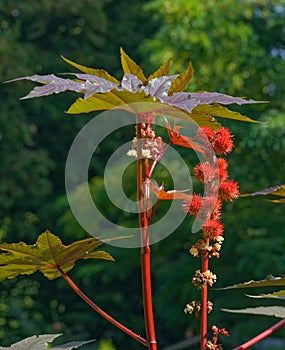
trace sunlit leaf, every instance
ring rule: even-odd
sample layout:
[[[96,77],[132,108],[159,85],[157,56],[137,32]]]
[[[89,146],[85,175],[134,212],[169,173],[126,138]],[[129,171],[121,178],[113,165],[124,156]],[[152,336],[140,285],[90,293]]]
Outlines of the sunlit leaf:
[[[175,79],[172,82],[171,86],[169,90],[169,95],[172,95],[173,93],[182,91],[185,89],[192,79],[194,74],[194,70],[191,62],[189,62],[187,69],[180,75]]]
[[[214,117],[219,117],[223,118],[236,120],[240,121],[258,123],[258,122],[252,119],[237,112],[230,110],[227,108],[222,106],[216,105],[208,105],[204,104],[206,105],[200,105],[195,107],[192,111],[192,113],[201,113],[213,116]]]
[[[185,192],[190,190],[181,190],[183,191],[176,190],[164,191],[164,187],[163,185],[159,187],[156,182],[157,181],[151,180],[147,183],[147,184],[151,190],[156,196],[159,200],[174,200],[172,199],[179,200],[188,200],[192,199],[192,196],[188,194],[184,193]]]
[[[41,335],[36,335],[29,337],[11,345],[10,347],[0,347],[0,350],[8,349],[15,350],[43,350],[47,348],[47,343],[51,343],[54,339],[60,336],[62,334],[45,334]]]
[[[48,279],[54,279],[60,276],[62,271],[66,272],[72,269],[76,261],[82,259],[88,259],[95,258],[109,260],[114,260],[109,254],[103,251],[92,252],[102,244],[102,242],[94,238],[90,238],[74,242],[67,246],[63,245],[60,238],[51,233],[47,230],[38,237],[37,242],[33,245],[28,245],[22,242],[18,243],[6,243],[0,244],[0,250],[5,251],[5,253],[0,254],[0,281],[9,278],[13,278],[20,274],[26,274],[28,275],[38,271],[42,272]]]
[[[116,78],[112,76],[106,71],[102,69],[97,69],[86,67],[84,66],[71,61],[63,56],[61,56],[62,59],[69,64],[79,70],[87,74],[94,75],[108,80],[115,83],[119,83],[119,82]]]
[[[138,79],[140,79],[144,84],[147,80],[142,69],[126,54],[122,48],[120,48],[121,58],[121,62],[124,73],[124,74],[128,73],[131,74],[136,75]]]
[[[247,295],[248,297],[255,298],[271,298],[284,300],[285,298],[285,290],[282,290],[268,294],[252,295]]]
[[[169,58],[165,63],[160,66],[157,70],[148,77],[148,81],[153,80],[151,79],[157,78],[162,76],[166,76],[170,74],[170,66],[172,58]]]
[[[270,202],[277,203],[285,203],[285,199],[278,199],[274,200],[269,200]]]
[[[275,277],[271,275],[269,275],[263,280],[256,281],[252,280],[247,282],[237,284],[230,286],[229,286],[222,288],[218,288],[224,290],[242,288],[262,287],[282,286],[285,286],[285,277]]]
[[[251,314],[258,315],[273,316],[279,318],[285,318],[285,307],[279,306],[265,306],[267,307],[262,307],[248,308],[236,310],[232,309],[222,309],[222,311],[233,313],[244,314]]]

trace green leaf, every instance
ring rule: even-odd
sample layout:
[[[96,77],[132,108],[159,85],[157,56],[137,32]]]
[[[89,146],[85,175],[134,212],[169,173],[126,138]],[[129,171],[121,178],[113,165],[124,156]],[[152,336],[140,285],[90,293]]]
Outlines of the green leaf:
[[[284,300],[285,298],[285,290],[282,290],[268,294],[252,295],[247,295],[248,297],[255,298],[271,298]]]
[[[52,342],[55,338],[59,337],[62,334],[45,334],[43,335],[37,335],[29,337],[11,345],[10,347],[0,347],[0,350],[8,349],[19,350],[42,350],[47,349],[47,343],[48,343]]]
[[[82,65],[76,63],[68,59],[63,56],[61,56],[62,59],[69,64],[79,70],[87,74],[91,74],[108,80],[115,83],[120,83],[116,78],[112,76],[106,71],[102,69],[97,69],[86,67]]]
[[[191,62],[189,62],[187,69],[180,75],[172,81],[168,94],[171,95],[176,92],[180,92],[184,90],[190,82],[192,79],[194,74],[194,70]]]
[[[271,275],[269,275],[263,280],[255,281],[253,280],[246,282],[229,286],[223,288],[219,288],[220,290],[224,290],[241,288],[245,288],[262,287],[282,286],[285,286],[285,277],[275,277]]]
[[[38,271],[42,272],[47,279],[54,279],[61,276],[62,272],[68,272],[73,268],[76,261],[80,259],[86,259],[95,258],[109,260],[114,260],[108,253],[101,251],[93,252],[94,249],[99,247],[102,243],[102,242],[94,238],[90,238],[74,242],[67,246],[63,245],[59,238],[47,230],[38,237],[36,244],[32,245],[28,245],[22,242],[8,244],[6,243],[0,244],[0,250],[7,252],[0,254],[0,281],[9,278],[13,278],[20,274],[26,274],[28,275]]]
[[[147,79],[144,74],[143,71],[140,66],[139,66],[126,54],[122,48],[120,48],[121,58],[121,62],[124,73],[127,74],[127,73],[135,75],[139,79],[144,83],[148,80]]]
[[[267,306],[269,307],[264,307],[248,308],[236,310],[230,309],[220,309],[223,311],[232,313],[247,314],[264,315],[268,316],[272,316],[280,318],[285,318],[285,307],[277,306]]]
[[[223,118],[230,119],[247,122],[257,123],[259,122],[252,119],[237,112],[229,110],[228,108],[218,105],[199,105],[192,110],[192,113],[201,113],[213,116],[214,117],[219,117]]]
[[[163,76],[168,76],[170,73],[170,66],[172,59],[173,58],[169,58],[168,61],[163,64],[153,73],[148,77],[148,81],[153,80],[151,79],[157,78]]]

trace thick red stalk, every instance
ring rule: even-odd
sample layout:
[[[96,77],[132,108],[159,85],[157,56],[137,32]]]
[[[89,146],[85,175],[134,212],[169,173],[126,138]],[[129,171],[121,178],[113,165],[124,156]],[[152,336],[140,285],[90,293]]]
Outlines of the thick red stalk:
[[[149,218],[150,216],[148,212],[149,201],[148,194],[147,194],[149,190],[146,184],[143,183],[144,178],[143,173],[143,161],[140,147],[138,147],[137,172],[137,191],[139,215],[139,220],[141,236],[141,263],[142,285],[143,304],[146,334],[147,340],[147,345],[149,350],[157,350],[157,346],[154,321],[152,299],[151,270],[151,259],[150,245]],[[141,139],[141,126],[139,122],[137,122],[137,139]],[[145,164],[144,172],[148,175],[148,162],[146,159]]]
[[[208,313],[208,284],[205,284],[202,289],[201,296],[201,316],[200,337],[200,349],[203,350],[206,348],[207,340],[207,333]],[[206,272],[208,269],[209,261],[209,257],[207,252],[202,255],[202,273]]]
[[[274,325],[258,335],[245,343],[235,348],[234,350],[242,350],[247,349],[255,344],[259,342],[263,339],[267,337],[280,328],[285,325],[285,319],[282,320],[278,322]]]
[[[72,280],[67,274],[60,269],[61,274],[74,291],[94,310],[98,313],[108,321],[121,330],[139,342],[143,345],[147,347],[149,345],[148,344],[147,340],[142,337],[123,325],[108,314],[99,307],[80,290],[80,289]]]

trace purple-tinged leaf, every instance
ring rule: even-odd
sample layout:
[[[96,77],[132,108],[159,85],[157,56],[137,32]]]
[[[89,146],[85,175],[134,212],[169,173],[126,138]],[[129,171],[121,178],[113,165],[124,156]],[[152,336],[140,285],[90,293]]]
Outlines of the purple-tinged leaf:
[[[28,76],[11,80],[7,82],[22,80],[28,80],[38,82],[44,84],[44,86],[36,87],[27,95],[20,99],[25,99],[37,97],[46,96],[54,93],[59,94],[57,93],[63,92],[69,90],[77,92],[80,92],[85,89],[85,84],[68,79],[59,78],[52,74],[48,75],[44,75],[42,76],[38,75]]]
[[[52,82],[57,78],[54,74],[42,75],[38,75],[36,74],[32,76],[28,76],[12,79],[11,80],[4,82],[6,83],[15,82],[13,81],[28,80],[33,81],[45,84]]]
[[[84,98],[85,100],[97,93],[103,93],[108,92],[112,90],[117,87],[118,87],[118,85],[113,83],[106,80],[100,84],[96,83],[92,83],[86,80]]]
[[[112,82],[107,79],[90,74],[76,73],[62,73],[60,74],[65,74],[72,75],[76,76],[78,79],[91,82],[92,83],[96,83],[101,85],[108,84],[112,85],[114,88],[119,86],[119,84],[114,82]]]
[[[141,91],[142,89],[143,84],[141,80],[138,79],[136,75],[127,73],[126,74],[125,73],[121,82],[121,86],[125,89],[133,93],[135,93]]]
[[[263,190],[251,193],[240,195],[244,197],[251,196],[265,195],[265,196],[269,195],[273,195],[283,197],[285,197],[285,185],[283,184],[284,185],[279,185],[264,189]]]
[[[167,93],[171,85],[172,80],[174,79],[179,75],[174,75],[170,76],[163,76],[150,80],[145,88],[145,91],[146,95],[150,94],[153,98],[155,102],[158,97],[161,101],[161,99],[167,97]]]
[[[170,96],[166,96],[160,99],[162,103],[165,103],[171,106],[175,106],[175,107],[188,111],[190,114],[192,110],[192,109],[198,105],[199,103],[199,101],[195,99],[191,98],[189,98],[189,94],[185,93],[174,93],[174,94]]]
[[[231,104],[237,104],[241,105],[246,104],[261,103],[265,103],[268,101],[258,101],[250,99],[251,100],[245,100],[245,99],[224,94],[215,92],[201,92],[199,93],[193,92],[189,93],[188,92],[189,98],[191,98],[199,100],[199,104],[207,104],[218,103],[226,105]],[[188,93],[183,93],[186,94]]]

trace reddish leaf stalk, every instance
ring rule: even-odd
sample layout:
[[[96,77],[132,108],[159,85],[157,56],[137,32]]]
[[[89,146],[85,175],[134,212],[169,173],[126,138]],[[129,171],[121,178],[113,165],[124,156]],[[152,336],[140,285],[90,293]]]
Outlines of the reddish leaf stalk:
[[[108,321],[121,330],[143,345],[147,347],[149,345],[148,344],[147,340],[142,337],[123,325],[108,314],[99,307],[88,297],[84,294],[81,290],[72,280],[66,273],[59,268],[59,270],[64,278],[71,287],[88,305]]]
[[[207,283],[203,286],[201,294],[201,316],[200,337],[200,346],[201,350],[203,350],[206,348],[207,340],[207,332],[208,312],[208,285]],[[202,255],[202,273],[206,272],[208,269],[209,263],[209,259],[208,252],[207,252]]]
[[[151,259],[150,242],[149,219],[151,213],[148,212],[149,202],[148,189],[147,185],[143,183],[144,178],[143,171],[147,177],[149,168],[147,159],[144,164],[146,169],[143,169],[143,161],[140,147],[138,147],[137,172],[137,191],[139,215],[139,220],[141,236],[141,264],[142,286],[143,305],[147,344],[149,350],[157,350],[157,346],[155,330],[153,310],[151,275]],[[141,125],[137,120],[137,139],[141,139]]]
[[[236,350],[242,350],[247,349],[272,334],[272,333],[280,328],[285,325],[285,319],[284,319],[280,321],[255,337],[243,344],[233,349]]]

